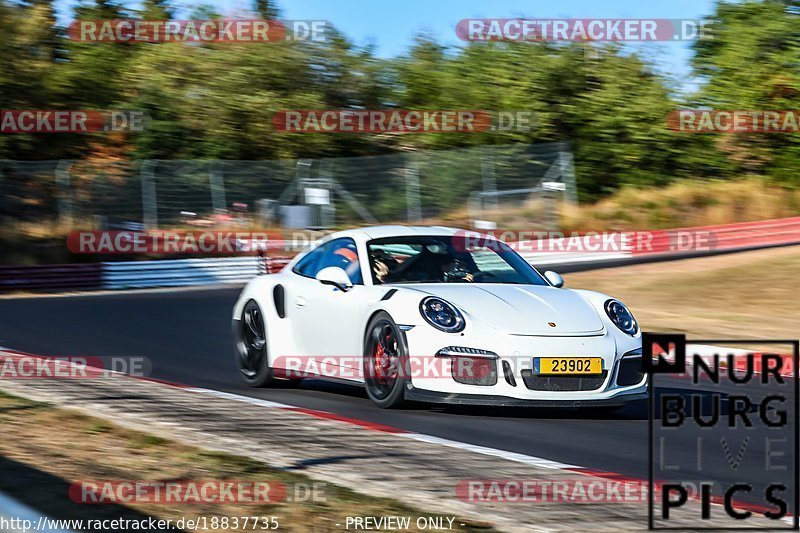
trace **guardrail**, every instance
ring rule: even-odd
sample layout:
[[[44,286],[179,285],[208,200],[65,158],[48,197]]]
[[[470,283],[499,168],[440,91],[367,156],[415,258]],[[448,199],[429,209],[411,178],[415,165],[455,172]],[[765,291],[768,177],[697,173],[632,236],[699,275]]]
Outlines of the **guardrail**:
[[[33,291],[53,289],[60,290],[97,290],[103,288],[103,282],[102,278],[103,268],[100,263],[88,264],[51,265],[39,266],[0,266],[0,292],[6,291]]]
[[[0,267],[0,292],[33,291],[97,290],[120,290],[138,288],[187,286],[246,282],[259,273],[259,259],[250,255],[234,257],[145,261],[22,267],[12,266]],[[800,217],[782,219],[648,232],[647,246],[628,249],[588,252],[525,252],[527,242],[515,243],[525,259],[541,269],[556,268],[564,272],[623,265],[631,263],[674,259],[793,244],[800,244]],[[291,258],[286,257],[272,257],[266,264],[270,273],[280,270]],[[694,238],[702,241],[702,246],[689,246],[681,239]],[[536,243],[539,250],[552,248],[546,244]]]
[[[257,263],[253,256],[224,258],[123,262],[110,262],[102,263],[103,275],[103,288],[112,290],[154,287],[172,287],[244,282],[258,274]]]

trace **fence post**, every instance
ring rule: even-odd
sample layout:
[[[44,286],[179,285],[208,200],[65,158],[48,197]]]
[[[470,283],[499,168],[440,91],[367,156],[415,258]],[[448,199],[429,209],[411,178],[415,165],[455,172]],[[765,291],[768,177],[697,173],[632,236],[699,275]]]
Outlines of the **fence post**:
[[[332,161],[328,159],[320,164],[320,169],[319,173],[321,182],[324,184],[328,191],[329,197],[329,202],[321,207],[321,225],[327,229],[333,227],[335,220],[335,205],[333,201],[334,190],[333,189],[333,182]]]
[[[55,171],[55,177],[58,194],[58,213],[59,225],[66,228],[71,228],[73,223],[72,200],[70,186],[70,178],[69,169],[72,165],[72,161],[66,160],[59,160],[58,164]]]
[[[336,191],[354,211],[366,221],[371,224],[378,224],[377,219],[351,194],[345,189],[333,178],[331,178],[331,185]]]
[[[148,160],[143,163],[141,173],[141,178],[143,210],[143,223],[146,230],[152,230],[157,228],[158,224],[157,202],[156,193],[155,174],[154,170],[158,162],[154,160]]]
[[[483,145],[480,149],[481,175],[482,176],[483,192],[487,194],[485,196],[492,199],[492,204],[489,209],[497,210],[498,205],[495,170],[495,163],[494,158]]]
[[[223,173],[219,170],[220,162],[212,162],[209,176],[212,205],[212,213],[221,213],[226,210],[226,205],[227,207]]]
[[[576,178],[572,153],[568,150],[563,150],[559,152],[559,163],[562,180],[565,184],[565,196],[568,203],[573,206],[578,204],[577,195]]]
[[[467,205],[468,207],[468,212],[470,219],[470,223],[474,226],[476,225],[476,221],[483,220],[483,193],[476,191],[472,191],[469,196]]]
[[[407,218],[409,222],[419,221],[422,217],[420,199],[420,187],[418,163],[410,155],[405,167],[406,196],[407,206]]]

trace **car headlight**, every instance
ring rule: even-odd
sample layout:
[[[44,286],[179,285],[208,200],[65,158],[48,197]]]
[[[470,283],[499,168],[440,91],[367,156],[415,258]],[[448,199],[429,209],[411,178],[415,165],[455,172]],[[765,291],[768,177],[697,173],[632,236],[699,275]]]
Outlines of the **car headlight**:
[[[638,331],[638,325],[635,319],[629,310],[620,302],[614,299],[610,299],[605,302],[605,311],[612,322],[622,331],[630,336],[634,336]]]
[[[465,328],[465,321],[462,315],[453,305],[442,299],[435,297],[425,297],[420,304],[420,312],[427,322],[439,330],[450,333],[460,332]]]

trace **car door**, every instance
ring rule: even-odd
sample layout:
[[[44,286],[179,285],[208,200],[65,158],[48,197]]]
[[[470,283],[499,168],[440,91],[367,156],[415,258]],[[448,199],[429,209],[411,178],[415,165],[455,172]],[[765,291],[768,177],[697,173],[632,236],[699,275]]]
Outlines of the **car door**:
[[[335,375],[347,379],[355,378],[352,360],[360,359],[362,350],[363,324],[369,298],[369,293],[364,285],[356,244],[351,238],[341,238],[328,242],[316,250],[316,256],[309,259],[307,265],[298,264],[295,271],[301,278],[295,285],[294,304],[295,308],[294,317],[295,336],[302,344],[305,353],[314,359],[326,375]],[[353,285],[350,290],[344,291],[330,285],[323,284],[314,278],[321,269],[332,266],[343,268],[348,274]]]

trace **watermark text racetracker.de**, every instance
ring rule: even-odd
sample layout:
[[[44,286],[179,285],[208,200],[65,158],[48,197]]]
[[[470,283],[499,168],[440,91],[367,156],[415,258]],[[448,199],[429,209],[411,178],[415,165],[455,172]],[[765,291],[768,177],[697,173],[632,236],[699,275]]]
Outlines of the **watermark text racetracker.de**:
[[[330,497],[328,484],[321,482],[297,482],[288,484],[273,480],[191,479],[193,480],[85,480],[72,483],[68,489],[69,499],[75,503],[89,505],[128,505],[145,504],[168,505],[188,505],[205,504],[209,505],[244,504],[266,504],[290,501],[324,503]]]
[[[37,379],[74,379],[78,380],[123,375],[135,377],[148,377],[152,372],[152,364],[149,358],[138,356],[41,356],[4,352],[0,352],[0,380],[7,379],[14,380]]]
[[[458,498],[467,502],[490,503],[498,502],[519,503],[523,504],[549,502],[566,503],[642,503],[647,501],[648,485],[645,480],[616,480],[583,478],[585,479],[554,479],[473,479],[463,480],[457,484],[455,491]]]
[[[667,120],[668,127],[674,131],[689,133],[774,133],[795,134],[800,133],[800,110],[677,110],[670,113]]]
[[[259,250],[300,250],[314,240],[300,231],[289,237],[274,231],[257,232],[204,230],[200,231],[168,230],[137,231],[113,230],[111,231],[74,231],[67,236],[67,247],[73,254],[122,254],[195,255],[200,254],[219,255],[255,252]]]
[[[705,22],[692,19],[572,19],[484,18],[486,19],[463,19],[456,25],[456,35],[464,41],[558,42],[570,41],[575,42],[605,41],[620,42],[626,41],[641,42],[668,41],[687,41],[702,38],[707,35]]]
[[[518,131],[529,132],[536,126],[536,116],[532,111],[518,110],[426,109],[374,109],[368,110],[336,109],[296,110],[280,110],[273,115],[273,126],[277,132],[292,133],[369,133],[374,134],[397,133],[470,133]]]
[[[295,253],[316,242],[318,238],[305,232],[200,230],[193,231],[177,230],[127,231],[123,230],[72,231],[67,238],[67,247],[73,254],[104,254],[207,255],[249,254],[257,251]],[[453,235],[453,249],[460,252],[482,249],[501,251],[506,246],[520,253],[608,253],[625,252],[640,253],[710,251],[717,247],[718,239],[714,230],[696,230],[695,229],[617,232],[588,231],[580,232],[558,232],[531,230],[503,230],[483,232],[460,230]]]
[[[0,110],[0,134],[50,133],[78,133],[144,131],[146,118],[145,112],[119,110]]]
[[[287,41],[305,41],[326,42],[331,26],[326,20],[287,20],[241,19],[179,20],[116,19],[118,20],[75,20],[68,26],[68,34],[71,39],[83,42],[137,42],[146,43],[167,42],[216,43],[277,43]]]
[[[624,231],[618,232],[596,231],[566,232],[530,230],[498,230],[482,231],[458,230],[453,239],[454,249],[461,251],[470,251],[485,248],[499,250],[499,242],[520,253],[581,253],[604,252],[608,253],[621,252],[646,253],[670,252],[707,251],[715,249],[718,243],[717,234],[712,230],[702,230],[686,229],[643,231]]]

